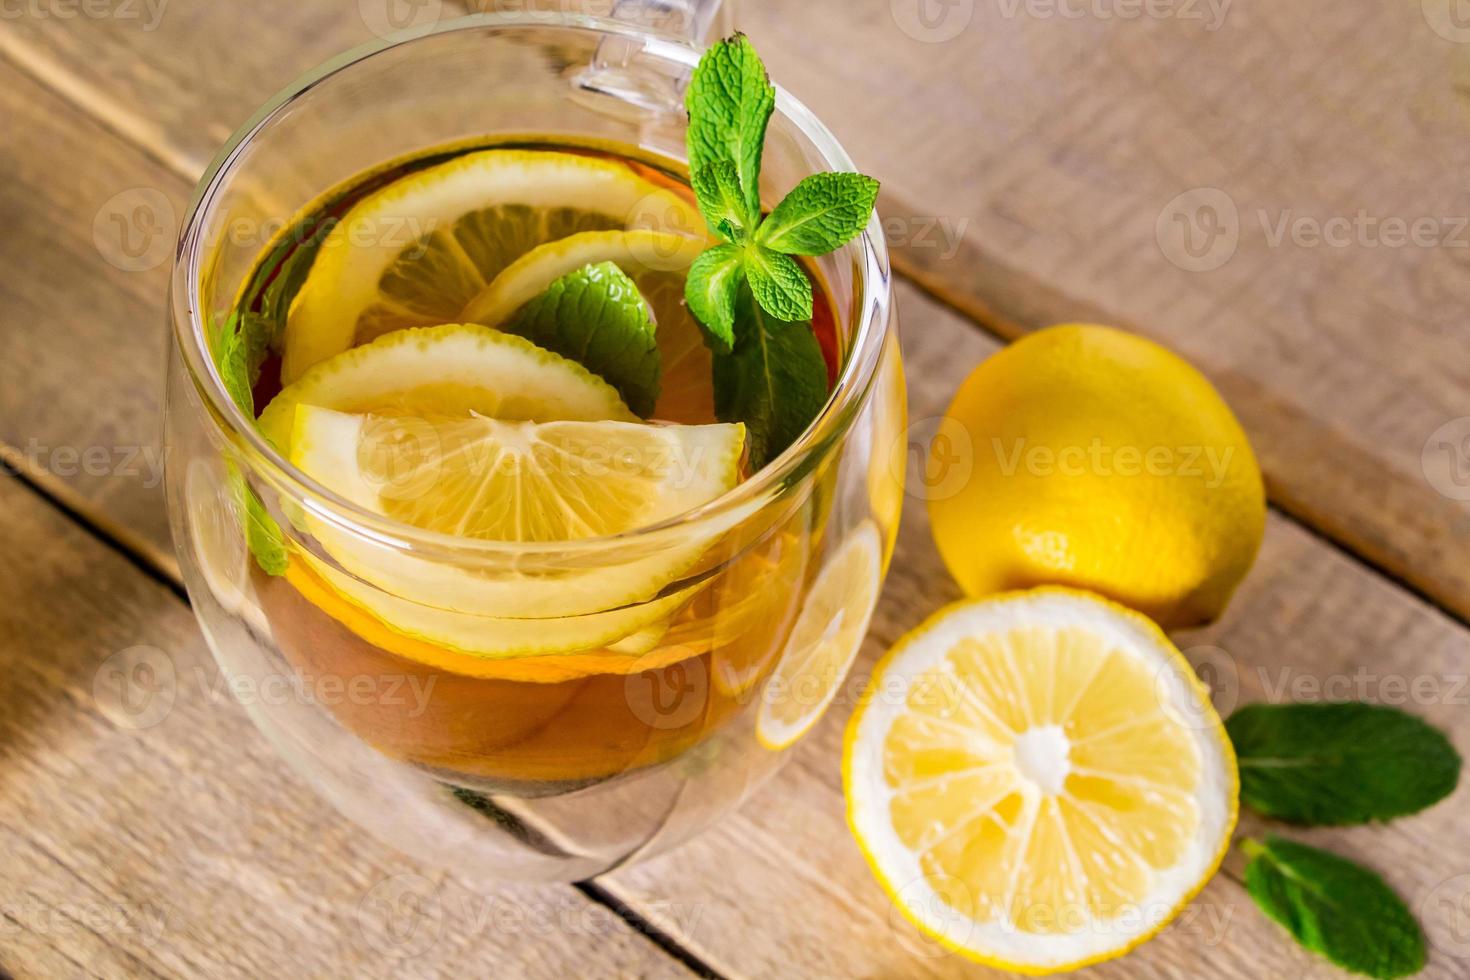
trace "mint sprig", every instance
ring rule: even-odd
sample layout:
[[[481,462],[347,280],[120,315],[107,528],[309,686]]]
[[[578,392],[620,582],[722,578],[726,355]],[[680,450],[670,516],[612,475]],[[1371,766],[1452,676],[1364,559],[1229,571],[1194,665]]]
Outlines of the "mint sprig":
[[[1385,980],[1411,975],[1424,967],[1426,955],[1423,931],[1405,903],[1377,874],[1335,854],[1270,835],[1264,842],[1246,838],[1240,846],[1250,860],[1246,870],[1246,885],[1251,898],[1272,919],[1285,928],[1302,945],[1346,970]]]
[[[1391,707],[1360,703],[1305,703],[1277,705],[1253,704],[1236,711],[1225,724],[1239,762],[1242,803],[1267,816],[1297,824],[1339,826],[1386,820],[1418,812],[1448,796],[1457,784],[1462,760],[1444,735],[1418,718]]]
[[[652,414],[660,392],[661,360],[655,337],[655,326],[637,286],[613,261],[585,266],[554,281],[541,295],[522,306],[500,330],[520,335],[538,345],[582,364],[612,385],[636,414],[647,419]]]
[[[743,421],[749,429],[753,465],[759,468],[790,445],[825,405],[826,373],[820,347],[812,335],[813,285],[796,256],[820,256],[840,248],[861,233],[871,219],[879,187],[877,180],[855,173],[821,173],[806,177],[764,218],[761,205],[760,173],[765,135],[775,104],[775,92],[760,58],[744,34],[715,43],[695,69],[685,97],[690,120],[687,142],[692,188],[710,233],[723,240],[696,259],[686,281],[686,303],[706,330],[706,341],[715,354],[714,384],[717,413],[723,421]],[[806,387],[793,395],[779,389],[794,380]],[[817,398],[808,386],[820,376]],[[784,337],[786,331],[803,334],[803,338]]]

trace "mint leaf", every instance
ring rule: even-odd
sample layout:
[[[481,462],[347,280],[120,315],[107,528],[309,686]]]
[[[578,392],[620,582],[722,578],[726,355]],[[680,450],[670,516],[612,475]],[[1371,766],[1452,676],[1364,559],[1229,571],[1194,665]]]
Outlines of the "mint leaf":
[[[713,375],[716,415],[722,422],[745,422],[753,467],[762,467],[792,444],[823,409],[827,398],[827,368],[810,322],[788,322],[772,316],[754,301],[749,288],[740,290],[737,298],[733,351],[714,356]]]
[[[811,283],[798,263],[787,255],[769,250],[758,245],[746,246],[744,266],[751,290],[759,304],[774,317],[787,321],[810,320],[813,312],[813,296]]]
[[[867,225],[873,212],[879,188],[879,182],[860,173],[815,173],[803,179],[776,207],[760,226],[757,240],[768,249],[795,255],[823,255],[836,250],[859,234]]]
[[[246,416],[253,420],[253,382],[266,348],[265,338],[270,334],[264,320],[257,314],[241,314],[237,312],[219,324],[211,343],[211,352],[227,393]],[[261,569],[272,575],[284,574],[287,563],[284,536],[262,503],[247,483],[238,466],[228,462],[227,477],[238,506],[247,546]]]
[[[227,393],[239,409],[249,418],[254,419],[253,400],[253,374],[250,354],[251,342],[246,338],[241,324],[249,315],[242,315],[237,311],[222,321],[216,321],[216,326],[210,346],[213,359]]]
[[[232,467],[232,478],[238,480],[238,493],[243,498],[245,531],[247,545],[257,564],[268,574],[274,576],[282,575],[287,571],[288,561],[284,535],[261,501],[239,473]]]
[[[1318,703],[1314,704],[1250,705],[1235,712],[1225,724],[1237,754],[1241,781],[1241,802],[1264,815],[1304,825],[1346,825],[1389,819],[1417,812],[1449,796],[1457,783],[1462,760],[1442,733],[1416,717],[1393,708],[1359,703]]]
[[[685,289],[686,303],[690,311],[707,329],[707,335],[713,337],[716,342],[710,346],[718,352],[729,353],[734,343],[735,304],[743,277],[743,251],[738,245],[728,244],[710,248],[697,257],[689,269]]]
[[[582,364],[617,389],[630,408],[642,418],[651,415],[659,395],[661,366],[654,325],[639,289],[615,263],[605,262],[581,268],[554,281],[543,294],[527,303],[500,329],[526,338],[543,347]]]
[[[691,173],[691,185],[695,192],[697,204],[711,231],[731,242],[743,242],[748,236],[748,229],[755,225],[747,211],[735,165],[727,161],[716,161]]]
[[[1251,859],[1246,870],[1246,886],[1253,900],[1272,919],[1287,929],[1300,944],[1347,970],[1384,980],[1411,975],[1424,967],[1426,955],[1422,930],[1409,909],[1377,874],[1343,858],[1318,849],[1272,836],[1263,843],[1248,839],[1240,846]]]
[[[310,269],[328,234],[340,219],[336,217],[328,217],[320,222],[280,263],[275,275],[260,295],[259,311],[270,327],[270,345],[277,348],[284,333],[289,306],[305,281]],[[277,253],[285,253],[300,236],[300,228],[276,249]],[[261,266],[265,271],[275,267],[275,253]]]
[[[748,215],[760,215],[759,174],[767,125],[774,109],[775,93],[762,63],[748,39],[741,33],[712,45],[695,69],[684,99],[690,120],[687,136],[687,149],[691,174],[721,160],[734,164]]]

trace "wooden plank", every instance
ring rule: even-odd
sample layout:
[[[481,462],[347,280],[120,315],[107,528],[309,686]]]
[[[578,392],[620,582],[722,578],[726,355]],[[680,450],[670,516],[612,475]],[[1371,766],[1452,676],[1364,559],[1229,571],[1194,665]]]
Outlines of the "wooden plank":
[[[461,975],[468,971],[560,979],[569,975],[679,977],[689,972],[605,907],[566,886],[502,886],[492,890],[402,857],[355,828],[294,777],[250,726],[224,686],[186,605],[10,477],[0,477],[0,521],[7,546],[0,555],[0,577],[12,584],[0,616],[0,842],[0,925],[7,967],[18,976],[89,974],[101,976]],[[113,671],[150,667],[153,680],[125,690]]]
[[[0,52],[73,102],[81,104],[178,173],[195,178],[232,133],[264,102],[296,77],[341,52],[387,32],[397,12],[413,18],[413,5],[377,0],[339,4],[305,4],[282,0],[263,0],[227,13],[211,0],[118,0],[100,4],[32,4],[0,23]],[[424,12],[438,7],[437,2],[421,5]]]
[[[162,368],[166,346],[164,306],[168,261],[188,191],[186,182],[7,64],[0,62],[0,110],[13,137],[0,157],[0,210],[8,232],[0,238],[0,261],[10,271],[0,301],[0,456],[73,506],[87,510],[157,566],[172,567],[161,479]]]
[[[1221,386],[1253,435],[1276,503],[1464,617],[1470,614],[1470,524],[1461,441],[1470,399],[1461,315],[1470,279],[1470,198],[1462,178],[1470,158],[1470,119],[1463,102],[1467,63],[1464,33],[1446,19],[1450,4],[1344,4],[1320,0],[1149,5],[1162,15],[1128,14],[1120,2],[931,4],[928,24],[915,19],[920,0],[863,5],[816,0],[801,4],[746,4],[740,15],[778,77],[832,126],[864,169],[883,179],[895,267],[1005,337],[1063,320],[1102,320],[1150,334],[1186,354]],[[1198,258],[1184,251],[1184,230],[1193,232]],[[1401,240],[1420,221],[1420,244]],[[1181,202],[1178,196],[1194,188],[1213,189]],[[1207,237],[1216,213],[1221,234]]]

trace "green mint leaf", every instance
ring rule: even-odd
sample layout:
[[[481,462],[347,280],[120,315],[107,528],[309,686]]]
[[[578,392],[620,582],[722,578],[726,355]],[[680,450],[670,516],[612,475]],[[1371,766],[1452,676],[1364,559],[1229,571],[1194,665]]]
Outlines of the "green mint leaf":
[[[1301,945],[1347,970],[1384,980],[1415,974],[1424,967],[1426,955],[1422,929],[1408,908],[1379,875],[1335,854],[1272,836],[1263,843],[1247,839],[1241,849],[1251,858],[1246,870],[1246,886],[1253,900],[1272,919],[1287,929]]]
[[[713,375],[716,414],[722,422],[745,422],[753,467],[762,467],[792,444],[824,408],[827,397],[827,367],[810,322],[790,322],[773,317],[756,302],[747,287],[737,296],[734,347],[728,354],[715,353]]]
[[[691,185],[695,192],[697,204],[711,231],[731,242],[742,242],[748,237],[747,229],[754,226],[747,211],[735,165],[728,161],[716,161],[691,173]]]
[[[1304,825],[1347,825],[1390,819],[1419,811],[1447,797],[1456,787],[1462,760],[1442,733],[1416,717],[1393,708],[1359,703],[1316,703],[1277,705],[1253,704],[1236,711],[1225,724],[1239,761],[1242,803],[1266,816]]]
[[[744,249],[744,266],[749,284],[758,303],[775,318],[790,321],[810,320],[813,313],[813,292],[811,283],[799,264],[789,256],[766,249],[758,245],[750,245]]]
[[[269,333],[263,318],[256,314],[241,315],[237,312],[219,324],[211,344],[211,351],[225,388],[230,397],[248,418],[254,419],[252,382],[266,350],[264,339]],[[248,548],[259,566],[270,575],[284,575],[287,564],[284,536],[260,500],[246,482],[239,468],[232,463],[228,467],[227,479],[234,497]]]
[[[285,574],[289,563],[283,533],[262,502],[241,477],[239,481],[240,492],[243,496],[245,529],[247,546],[260,568],[272,577]]]
[[[227,393],[239,409],[249,418],[254,418],[253,403],[253,380],[249,352],[251,345],[244,335],[241,322],[249,315],[242,316],[238,311],[223,320],[217,320],[213,338],[210,343],[211,353]]]
[[[651,415],[659,395],[661,367],[654,326],[638,287],[615,263],[605,262],[584,267],[557,279],[542,295],[525,304],[500,330],[519,335],[558,354],[578,362],[616,388],[630,408],[642,418]]]
[[[880,182],[859,173],[815,173],[803,179],[776,207],[760,226],[757,241],[769,249],[793,255],[822,255],[832,252],[857,236],[869,224],[877,198]]]
[[[313,263],[327,236],[340,219],[336,217],[328,217],[317,224],[311,233],[302,238],[305,229],[296,229],[276,251],[284,255],[275,276],[262,291],[259,309],[271,327],[270,341],[272,347],[278,347],[280,338],[284,335],[286,320],[290,304],[304,283]],[[274,256],[261,266],[265,271],[275,267]],[[299,239],[301,243],[286,255],[292,243]]]
[[[737,34],[710,47],[695,70],[684,98],[690,121],[686,138],[691,174],[711,164],[725,160],[735,166],[748,215],[760,215],[759,174],[767,125],[774,110],[775,90],[758,55],[744,34]]]
[[[718,353],[728,353],[734,345],[735,306],[743,276],[743,250],[739,245],[727,244],[710,248],[697,257],[689,269],[685,289],[685,299],[689,310],[706,329],[706,336],[715,340],[710,346]]]

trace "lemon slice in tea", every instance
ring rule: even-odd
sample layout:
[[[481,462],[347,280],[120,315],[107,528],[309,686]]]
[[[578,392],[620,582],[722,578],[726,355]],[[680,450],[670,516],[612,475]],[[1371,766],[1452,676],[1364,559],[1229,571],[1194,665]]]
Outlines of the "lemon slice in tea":
[[[1153,621],[1089,593],[1058,587],[953,604],[904,637],[878,665],[848,728],[843,763],[849,821],[872,869],[903,913],[941,944],[987,965],[1031,974],[1070,970],[1122,954],[1159,931],[1216,871],[1236,820],[1238,781],[1233,750],[1205,690],[1186,660]]]
[[[577,154],[523,150],[489,150],[470,153],[400,178],[355,203],[326,237],[304,284],[291,304],[285,335],[282,380],[289,385],[316,364],[351,347],[399,329],[459,320],[459,312],[510,264],[538,244],[583,231],[655,225],[695,230],[704,226],[693,204],[619,163]]]
[[[613,535],[657,523],[713,500],[737,484],[744,437],[743,425],[657,426],[617,421],[539,423],[501,420],[475,415],[404,416],[349,414],[303,405],[298,406],[291,443],[291,462],[335,492],[365,508],[422,529],[468,539],[545,544]],[[724,526],[707,524],[603,548],[595,558],[539,557],[514,550],[482,556],[470,566],[446,560],[430,561],[339,530],[307,514],[309,528],[345,569],[391,596],[438,609],[483,616],[523,618],[583,616],[650,601],[693,564]],[[371,607],[387,621],[427,637],[429,629],[407,623],[407,612],[389,600]],[[654,602],[638,609],[643,616],[624,636],[673,611]]]
[[[852,530],[825,562],[813,583],[763,696],[757,717],[757,738],[767,749],[780,750],[794,743],[818,721],[837,693],[865,638],[881,585],[883,539],[875,523],[867,519]]]
[[[475,414],[510,420],[637,420],[611,386],[579,364],[545,350],[520,337],[472,324],[448,324],[400,331],[341,354],[317,366],[277,395],[265,409],[257,422],[266,436],[287,456],[298,405],[307,404],[346,412],[400,415]]]
[[[662,391],[654,411],[656,418],[687,423],[715,421],[710,382],[711,356],[698,326],[684,304],[684,287],[688,269],[709,242],[661,231],[641,230],[583,232],[537,246],[515,261],[464,307],[458,319],[496,327],[508,322],[522,306],[545,291],[555,280],[588,265],[611,261],[634,281],[647,304],[655,324],[662,365]]]

